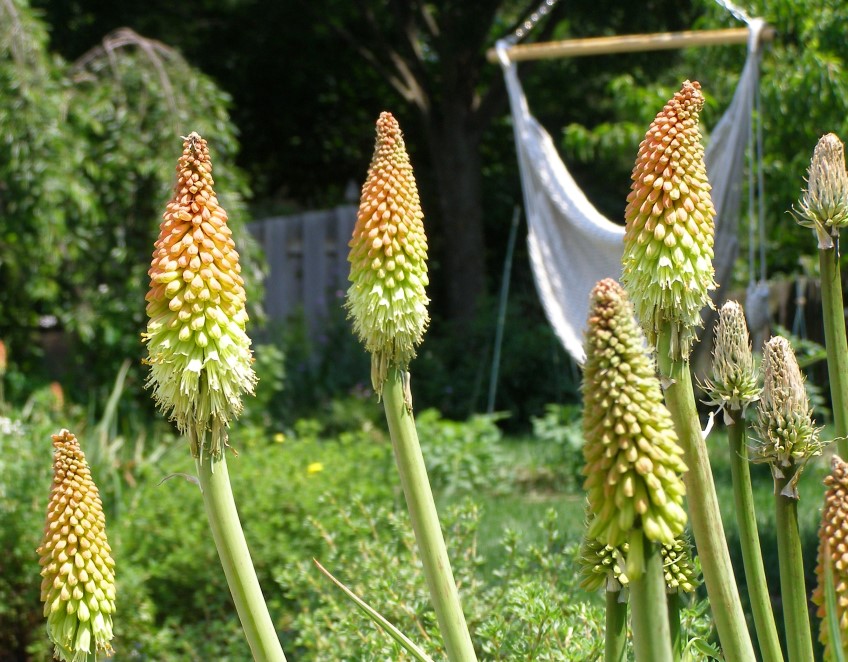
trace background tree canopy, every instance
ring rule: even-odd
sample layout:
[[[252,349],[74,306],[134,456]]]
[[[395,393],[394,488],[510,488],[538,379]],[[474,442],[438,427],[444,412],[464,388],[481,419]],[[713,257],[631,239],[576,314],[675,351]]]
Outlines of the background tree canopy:
[[[77,356],[115,372],[107,356],[137,356],[146,265],[160,210],[172,183],[176,135],[195,129],[209,134],[226,207],[236,222],[245,218],[244,198],[255,215],[338,204],[351,181],[358,188],[372,151],[374,120],[381,110],[391,110],[402,122],[420,186],[433,254],[433,310],[436,320],[430,335],[467,333],[471,316],[490,321],[480,307],[497,284],[512,208],[522,201],[501,72],[483,56],[496,39],[509,33],[538,3],[511,0],[477,2],[377,0],[269,3],[252,0],[207,0],[197,3],[104,3],[34,0],[37,15],[18,0],[1,4],[0,101],[0,237],[0,336],[12,339],[14,356],[25,356],[26,338],[46,316],[55,316],[78,342]],[[684,77],[700,80],[709,98],[703,120],[707,132],[729,100],[745,56],[742,46],[548,61],[520,66],[532,111],[561,142],[565,159],[590,198],[611,218],[621,218],[634,154],[647,122]],[[811,240],[785,214],[799,193],[809,156],[818,136],[832,130],[846,137],[846,44],[840,29],[848,18],[848,7],[836,0],[756,0],[743,7],[778,28],[778,39],[764,52],[762,90],[770,270],[793,272],[800,252],[813,250]],[[577,0],[559,5],[529,37],[534,40],[740,25],[722,7],[706,0],[615,3],[598,13],[597,3]],[[513,273],[522,322],[545,327],[522,248]],[[125,26],[157,42],[135,41],[112,31]]]

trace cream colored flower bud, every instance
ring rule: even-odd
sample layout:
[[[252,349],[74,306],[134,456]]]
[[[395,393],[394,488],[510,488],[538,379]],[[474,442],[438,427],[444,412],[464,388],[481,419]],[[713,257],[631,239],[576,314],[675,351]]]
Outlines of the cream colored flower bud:
[[[764,379],[764,385],[759,404],[755,427],[761,439],[752,448],[752,461],[768,463],[776,479],[790,476],[791,480],[783,490],[785,496],[798,498],[796,485],[804,466],[809,458],[821,454],[824,445],[819,438],[820,429],[815,426],[802,374],[789,341],[781,336],[774,336],[764,346],[762,367]]]
[[[106,536],[103,508],[97,487],[93,481],[85,457],[75,436],[64,429],[54,438],[53,480],[43,540],[38,550],[42,578],[41,593],[49,636],[54,645],[54,656],[67,662],[85,662],[97,654],[111,654],[112,616],[115,611],[115,566]]]
[[[686,522],[683,500],[685,489],[681,475],[687,470],[670,415],[664,404],[660,386],[651,361],[644,351],[643,338],[624,290],[611,278],[598,283],[593,290],[585,343],[587,356],[582,387],[584,399],[584,483],[589,505],[590,524],[586,535],[614,548],[630,542],[630,550],[642,550],[641,537],[653,542],[671,544],[683,532]],[[631,580],[637,578],[630,563],[628,558],[627,573]],[[640,535],[640,541],[634,541],[633,534]]]
[[[760,389],[743,308],[736,301],[728,301],[720,309],[715,331],[712,367],[712,380],[707,380],[703,386],[709,397],[707,403],[728,410],[744,412],[748,405],[759,399]]]
[[[632,176],[631,191],[627,199],[622,279],[650,345],[655,346],[660,330],[671,324],[672,337],[671,358],[685,358],[689,354],[696,330],[702,323],[700,311],[706,306],[712,305],[709,292],[716,288],[712,263],[715,210],[712,203],[699,127],[699,113],[705,102],[698,83],[685,81],[682,87],[657,115],[640,145]]]
[[[796,213],[796,218],[800,225],[814,229],[819,240],[819,248],[833,248],[832,236],[838,235],[838,230],[848,224],[848,174],[846,170],[843,144],[834,133],[823,135],[816,145],[808,172],[808,188],[804,192],[799,204],[800,209]]]

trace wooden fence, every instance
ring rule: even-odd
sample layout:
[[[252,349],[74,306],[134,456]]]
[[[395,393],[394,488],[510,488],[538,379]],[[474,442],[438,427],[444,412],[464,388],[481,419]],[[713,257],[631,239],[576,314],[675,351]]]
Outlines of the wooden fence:
[[[294,215],[267,218],[253,222],[248,226],[251,233],[263,248],[269,267],[269,272],[265,282],[264,307],[270,322],[283,321],[301,308],[311,331],[317,331],[330,306],[340,305],[337,292],[346,292],[348,285],[349,264],[347,260],[349,250],[348,246],[356,219],[357,207],[353,205],[344,205],[328,210],[312,211]]]

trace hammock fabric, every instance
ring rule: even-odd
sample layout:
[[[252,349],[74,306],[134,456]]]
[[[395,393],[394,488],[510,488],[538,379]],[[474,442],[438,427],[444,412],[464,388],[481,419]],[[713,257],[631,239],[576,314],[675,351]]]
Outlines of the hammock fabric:
[[[560,157],[550,136],[531,114],[519,80],[516,65],[508,59],[508,42],[500,41],[496,46],[509,96],[528,227],[528,247],[535,283],[548,320],[564,347],[579,364],[584,361],[583,334],[589,309],[589,294],[596,282],[607,277],[620,278],[624,228],[599,213],[579,188]],[[761,19],[752,19],[749,25],[747,60],[730,105],[708,138],[705,155],[708,176],[712,185],[712,199],[717,212],[714,266],[718,283],[728,282],[738,250],[737,236],[743,167],[751,124],[751,112],[758,83],[760,34],[765,24]]]

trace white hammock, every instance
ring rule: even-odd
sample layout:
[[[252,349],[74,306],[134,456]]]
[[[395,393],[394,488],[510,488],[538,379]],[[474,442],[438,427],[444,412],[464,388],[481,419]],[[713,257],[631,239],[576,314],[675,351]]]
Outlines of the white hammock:
[[[502,40],[496,46],[509,96],[528,227],[528,249],[537,290],[549,321],[566,350],[580,363],[584,361],[583,334],[589,309],[589,295],[596,282],[607,277],[620,278],[624,228],[601,215],[581,191],[561,159],[550,136],[530,113],[514,63],[508,59],[508,43]],[[765,22],[753,18],[750,22],[747,60],[731,103],[710,135],[705,154],[708,176],[712,185],[712,197],[717,213],[714,263],[718,282],[727,282],[738,249],[737,234],[743,165],[751,122],[751,111],[759,77],[758,67],[760,34]]]

